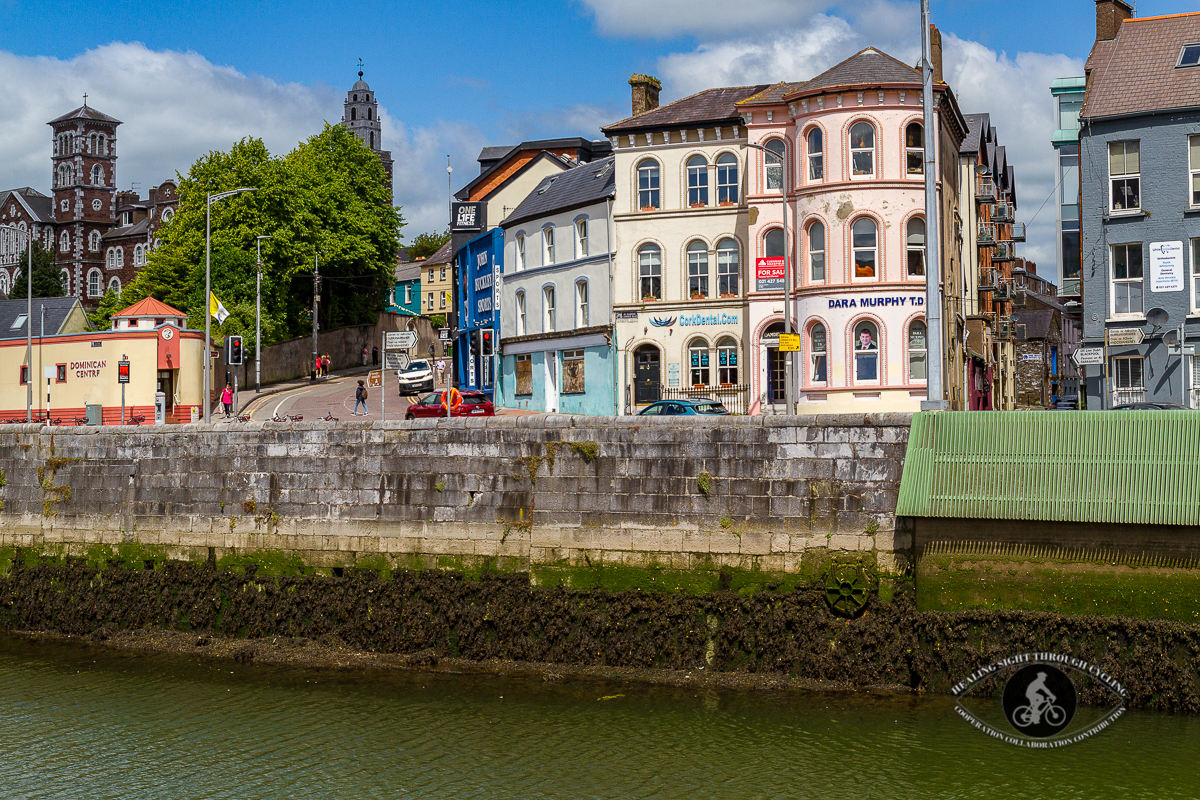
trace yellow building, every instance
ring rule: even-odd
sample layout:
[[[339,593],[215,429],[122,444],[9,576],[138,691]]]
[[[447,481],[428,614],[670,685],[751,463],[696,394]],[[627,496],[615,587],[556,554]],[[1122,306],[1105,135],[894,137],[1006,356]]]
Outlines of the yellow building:
[[[426,260],[413,263],[420,268],[421,313],[426,316],[439,314],[448,315],[454,311],[452,252],[451,244],[448,242]]]

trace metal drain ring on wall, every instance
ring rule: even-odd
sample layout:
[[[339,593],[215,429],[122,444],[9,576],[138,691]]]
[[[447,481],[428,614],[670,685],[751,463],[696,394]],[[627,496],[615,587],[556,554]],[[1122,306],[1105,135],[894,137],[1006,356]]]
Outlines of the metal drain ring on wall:
[[[827,602],[835,612],[847,616],[853,616],[859,613],[867,604],[870,594],[870,580],[861,566],[857,564],[836,564],[831,566],[827,575],[825,590]]]

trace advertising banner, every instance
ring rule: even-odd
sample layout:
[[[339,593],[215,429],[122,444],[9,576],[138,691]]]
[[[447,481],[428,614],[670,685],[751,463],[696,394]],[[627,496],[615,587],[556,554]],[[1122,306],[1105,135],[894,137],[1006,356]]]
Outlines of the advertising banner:
[[[1152,243],[1149,248],[1150,254],[1151,292],[1170,292],[1183,291],[1185,287],[1183,269],[1183,245],[1182,241]]]
[[[781,257],[774,257],[770,258],[756,258],[755,291],[783,291],[785,283],[785,259]]]

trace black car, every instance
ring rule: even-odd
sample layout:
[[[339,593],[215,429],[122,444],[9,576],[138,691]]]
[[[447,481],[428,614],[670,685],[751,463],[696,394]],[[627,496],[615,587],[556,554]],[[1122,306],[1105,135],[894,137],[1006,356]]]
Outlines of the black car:
[[[1115,411],[1134,410],[1192,410],[1186,406],[1176,403],[1143,401],[1141,402],[1128,403],[1115,406],[1111,409]]]

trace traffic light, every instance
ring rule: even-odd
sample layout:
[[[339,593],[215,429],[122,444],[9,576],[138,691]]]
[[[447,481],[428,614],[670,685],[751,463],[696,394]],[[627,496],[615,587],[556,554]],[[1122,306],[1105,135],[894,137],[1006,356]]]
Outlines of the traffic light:
[[[243,338],[239,335],[232,335],[227,338],[227,357],[226,362],[230,365],[241,365],[243,362]]]
[[[488,358],[494,354],[494,350],[493,329],[481,329],[481,355]]]

